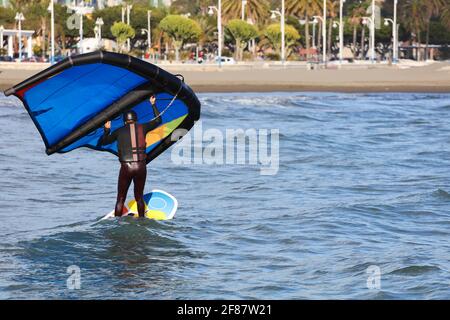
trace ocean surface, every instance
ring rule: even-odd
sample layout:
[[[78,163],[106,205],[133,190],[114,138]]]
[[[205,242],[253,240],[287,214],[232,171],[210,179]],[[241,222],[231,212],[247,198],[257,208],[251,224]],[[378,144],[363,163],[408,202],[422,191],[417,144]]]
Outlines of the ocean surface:
[[[364,299],[450,299],[450,94],[436,94],[244,93],[200,94],[203,132],[225,133],[225,129],[279,129],[279,167],[276,175],[261,175],[261,164],[175,164],[170,150],[150,164],[146,190],[157,188],[171,192],[180,202],[175,220],[162,222],[129,218],[102,222],[98,220],[114,207],[118,167],[118,160],[111,154],[82,149],[67,154],[47,156],[39,134],[18,99],[0,96],[0,299]],[[198,136],[194,139],[196,148],[206,147],[210,142],[201,143]]]

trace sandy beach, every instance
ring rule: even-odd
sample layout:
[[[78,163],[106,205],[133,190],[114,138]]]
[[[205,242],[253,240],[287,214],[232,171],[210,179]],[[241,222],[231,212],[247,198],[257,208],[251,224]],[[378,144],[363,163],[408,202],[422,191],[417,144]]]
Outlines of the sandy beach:
[[[183,74],[187,83],[197,92],[260,92],[283,91],[323,91],[346,92],[450,92],[450,62],[435,62],[422,65],[411,63],[402,63],[396,66],[380,65],[363,65],[351,64],[345,65],[340,68],[336,65],[330,65],[327,69],[307,70],[306,64],[290,65],[284,67],[280,65],[244,65],[224,66],[220,69],[215,66],[209,66],[164,64],[160,66],[170,72]],[[19,82],[48,67],[44,64],[10,64],[0,63],[0,89],[4,90]]]

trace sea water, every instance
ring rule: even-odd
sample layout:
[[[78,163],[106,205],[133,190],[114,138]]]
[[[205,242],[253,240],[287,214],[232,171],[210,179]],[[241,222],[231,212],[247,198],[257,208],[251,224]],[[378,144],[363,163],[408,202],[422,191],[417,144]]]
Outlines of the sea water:
[[[263,175],[258,164],[209,163],[174,163],[172,150],[168,150],[149,165],[146,191],[156,188],[168,191],[179,200],[179,208],[174,220],[161,222],[130,219],[102,222],[97,221],[114,207],[119,164],[116,157],[111,154],[82,149],[65,154],[47,155],[37,130],[18,99],[0,96],[0,299],[105,299],[109,298],[162,299],[449,299],[450,293],[450,94],[395,93],[377,94],[307,93],[228,93],[199,95],[202,105],[202,129],[225,133],[227,129],[279,130],[278,152],[279,164],[275,174]]]

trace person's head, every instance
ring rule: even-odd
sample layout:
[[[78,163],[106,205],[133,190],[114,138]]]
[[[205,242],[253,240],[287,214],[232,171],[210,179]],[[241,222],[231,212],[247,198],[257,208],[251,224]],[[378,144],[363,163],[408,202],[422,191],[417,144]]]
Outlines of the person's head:
[[[123,120],[125,124],[131,124],[137,122],[137,113],[132,110],[128,111],[123,114]]]

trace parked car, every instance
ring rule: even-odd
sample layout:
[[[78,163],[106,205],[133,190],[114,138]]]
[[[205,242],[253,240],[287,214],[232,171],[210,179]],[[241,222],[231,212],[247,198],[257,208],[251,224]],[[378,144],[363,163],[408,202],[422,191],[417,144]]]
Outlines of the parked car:
[[[230,57],[228,57],[222,56],[221,59],[221,64],[230,65],[236,64],[236,62],[234,58]],[[219,61],[219,57],[216,57],[215,60],[216,63],[220,62]]]
[[[65,59],[66,57],[67,56],[59,55],[55,55],[54,60],[55,62],[59,62]]]

